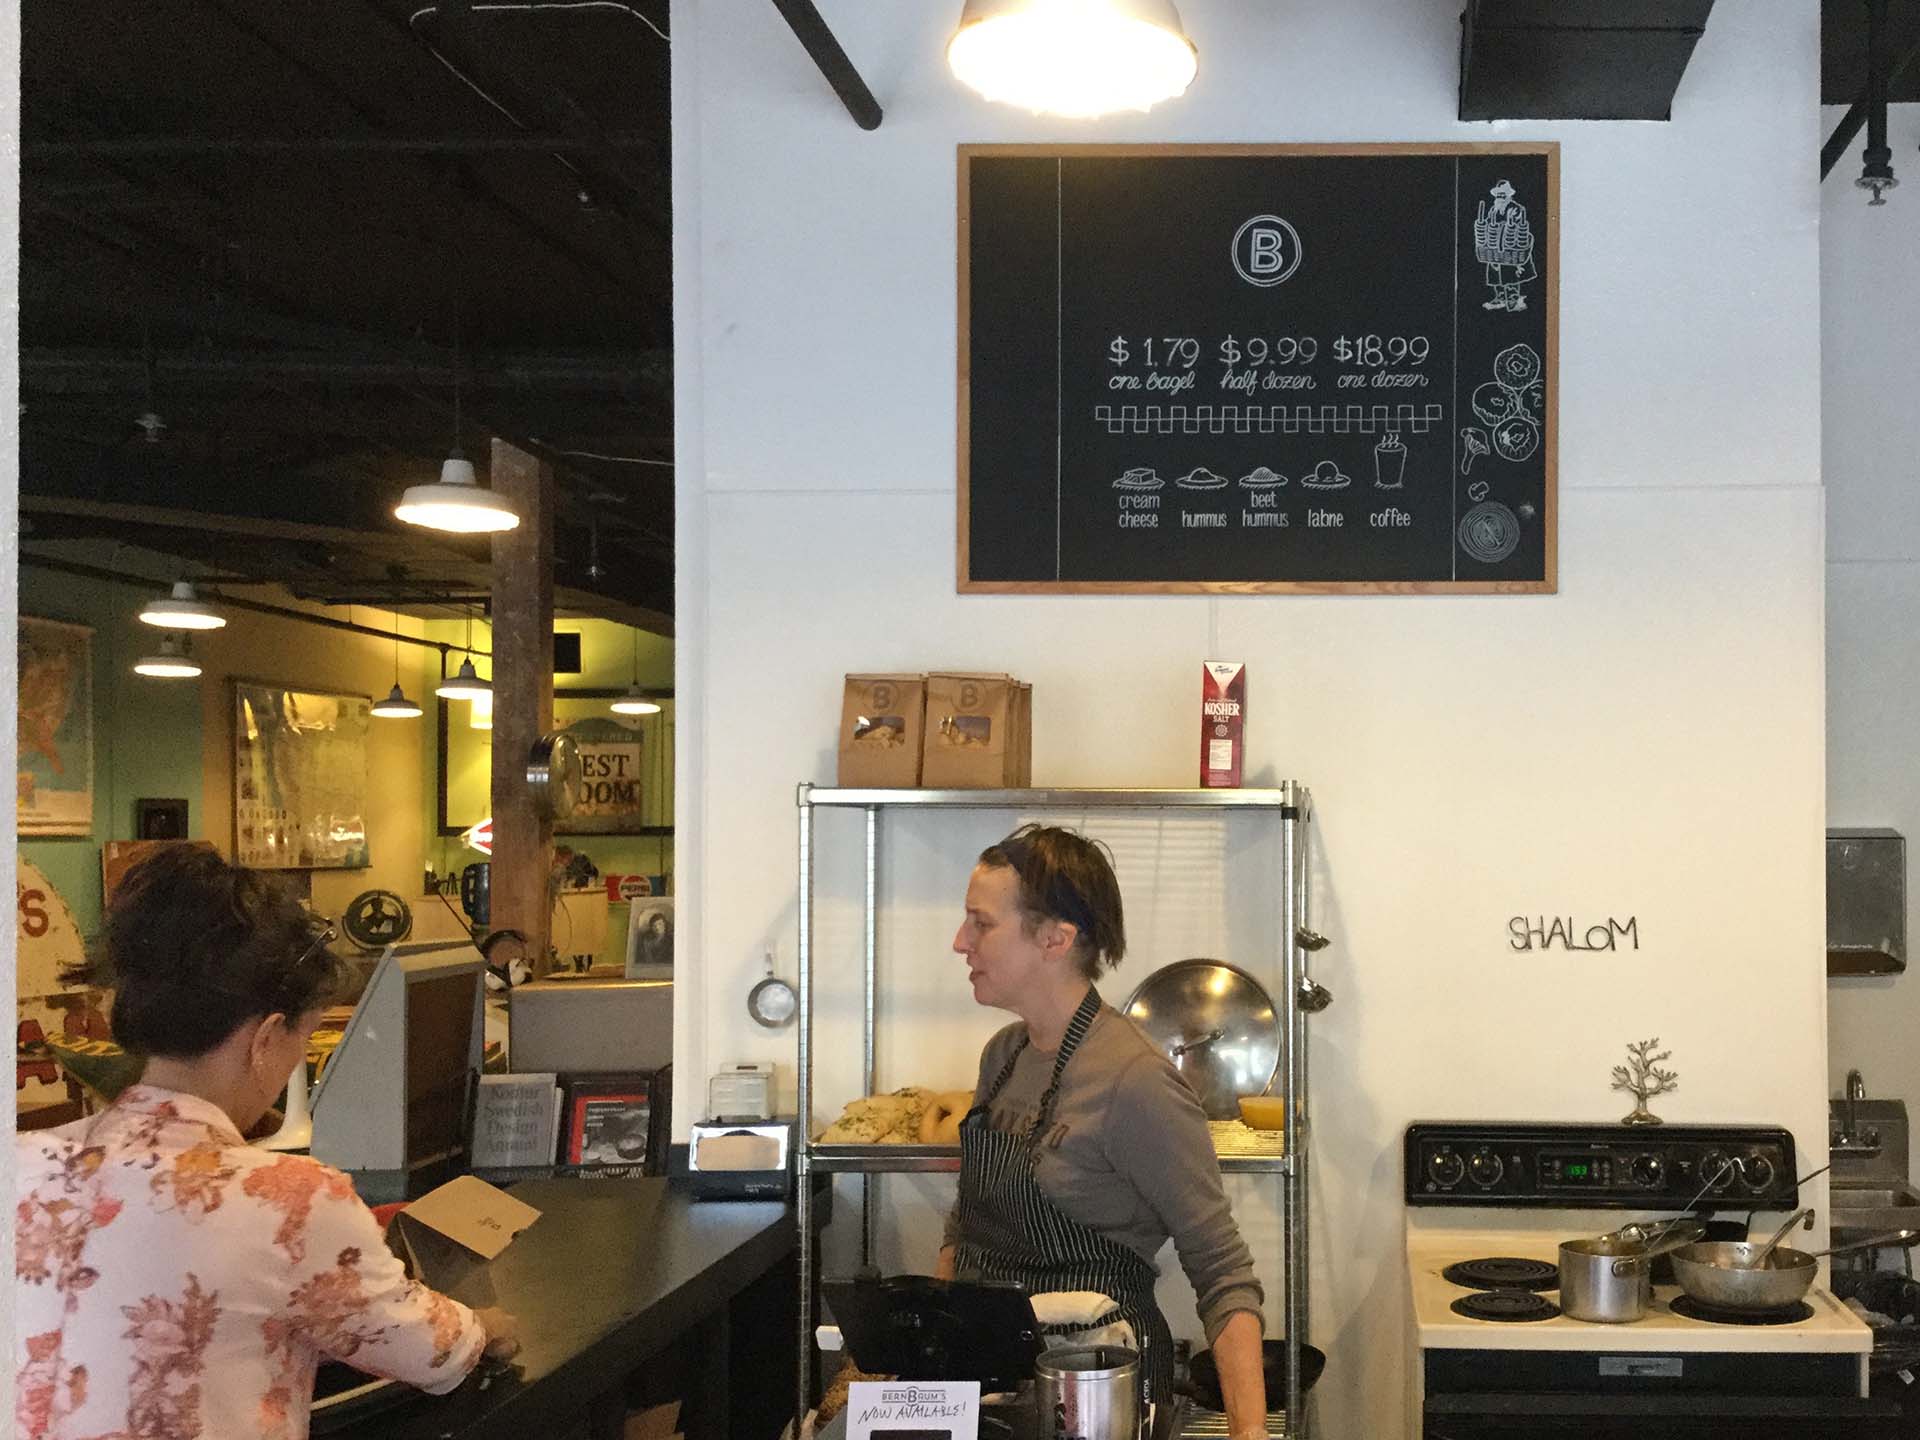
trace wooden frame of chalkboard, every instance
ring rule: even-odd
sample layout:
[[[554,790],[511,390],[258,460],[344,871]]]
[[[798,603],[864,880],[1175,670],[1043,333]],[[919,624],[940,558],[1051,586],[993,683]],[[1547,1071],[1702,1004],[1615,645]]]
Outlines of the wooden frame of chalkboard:
[[[1557,591],[1558,145],[1553,142],[1299,145],[962,145],[958,147],[958,420],[957,589],[962,593],[1212,593],[1537,594]]]

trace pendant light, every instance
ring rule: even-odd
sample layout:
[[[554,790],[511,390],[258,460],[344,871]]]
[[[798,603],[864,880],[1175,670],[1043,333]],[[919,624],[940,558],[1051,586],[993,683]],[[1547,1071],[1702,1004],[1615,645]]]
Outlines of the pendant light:
[[[459,324],[456,315],[454,350],[454,444],[447,459],[442,463],[439,482],[408,487],[393,513],[403,522],[446,532],[469,534],[508,532],[519,525],[521,517],[489,488],[478,485],[474,464],[461,451],[461,373]]]
[[[472,616],[470,611],[467,620],[467,652],[456,674],[450,679],[444,676],[445,653],[441,654],[443,677],[436,689],[436,694],[439,698],[472,700],[483,695],[490,697],[492,693],[491,682],[478,676],[471,657]]]
[[[625,693],[613,702],[610,708],[615,714],[630,715],[646,715],[660,713],[662,707],[650,698],[641,690],[638,680],[638,631],[635,627],[632,631],[632,677],[630,685]]]
[[[1072,118],[1090,118],[1124,110],[1145,111],[1157,102],[1183,94],[1197,73],[1197,55],[1170,0],[966,0],[958,29],[947,46],[948,64],[957,78],[987,99]]]
[[[221,628],[227,624],[227,619],[197,597],[191,582],[181,580],[174,583],[168,596],[149,600],[140,612],[139,619],[144,623],[165,630],[209,630]]]
[[[136,674],[156,678],[192,678],[203,674],[200,665],[191,658],[184,639],[174,634],[162,635],[157,651],[139,658],[133,668]]]
[[[490,696],[492,692],[490,682],[478,676],[470,657],[465,657],[454,677],[442,679],[435,692],[440,698],[473,700],[481,696]]]
[[[388,696],[374,703],[370,712],[375,716],[383,718],[418,718],[422,713],[421,707],[404,694],[400,681],[400,651],[401,639],[397,627],[394,633],[395,667],[395,682]]]

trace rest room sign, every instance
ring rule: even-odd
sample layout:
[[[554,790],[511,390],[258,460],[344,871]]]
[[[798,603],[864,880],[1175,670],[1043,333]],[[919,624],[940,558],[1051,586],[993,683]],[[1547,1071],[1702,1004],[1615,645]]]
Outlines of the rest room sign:
[[[593,718],[574,723],[569,729],[577,744],[581,773],[574,803],[566,828],[578,832],[620,832],[636,830],[642,825],[642,737],[639,731],[609,719]]]

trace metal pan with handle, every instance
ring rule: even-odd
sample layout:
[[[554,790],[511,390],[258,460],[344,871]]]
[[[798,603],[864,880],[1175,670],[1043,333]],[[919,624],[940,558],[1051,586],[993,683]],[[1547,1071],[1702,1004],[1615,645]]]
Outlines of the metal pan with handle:
[[[1646,1227],[1630,1226],[1607,1235],[1561,1243],[1558,1255],[1560,1303],[1562,1311],[1572,1319],[1602,1323],[1630,1323],[1643,1317],[1652,1302],[1651,1261],[1660,1255],[1676,1252],[1699,1241],[1705,1226],[1692,1220],[1667,1222],[1655,1236]]]
[[[1762,1247],[1758,1243],[1717,1241],[1696,1243],[1675,1251],[1671,1258],[1677,1280],[1688,1296],[1705,1305],[1730,1310],[1754,1312],[1782,1309],[1798,1302],[1812,1286],[1821,1256],[1873,1248],[1907,1248],[1920,1241],[1920,1229],[1907,1229],[1879,1235],[1862,1242],[1810,1253],[1780,1246],[1757,1267],[1752,1264]]]

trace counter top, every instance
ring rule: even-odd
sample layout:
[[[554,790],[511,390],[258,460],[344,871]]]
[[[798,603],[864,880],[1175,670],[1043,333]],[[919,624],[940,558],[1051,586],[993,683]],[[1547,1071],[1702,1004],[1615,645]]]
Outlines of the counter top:
[[[663,1178],[630,1180],[551,1179],[524,1182],[511,1193],[543,1213],[489,1268],[499,1303],[518,1317],[522,1348],[510,1367],[485,1381],[473,1376],[454,1393],[436,1398],[409,1391],[395,1408],[360,1419],[315,1412],[314,1433],[393,1440],[493,1440],[553,1433],[567,1412],[583,1410],[589,1397],[618,1388],[623,1377],[675,1338],[724,1310],[727,1302],[797,1249],[797,1227],[791,1207],[777,1202],[697,1202]]]

